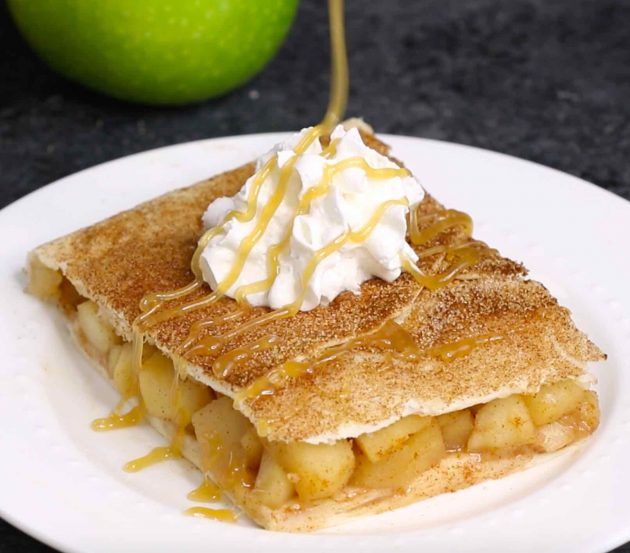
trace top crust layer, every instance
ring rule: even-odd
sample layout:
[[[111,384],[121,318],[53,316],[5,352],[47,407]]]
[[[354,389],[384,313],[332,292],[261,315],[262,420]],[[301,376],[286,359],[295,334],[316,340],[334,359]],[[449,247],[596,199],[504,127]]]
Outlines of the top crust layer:
[[[393,318],[411,333],[424,353],[412,363],[375,349],[355,348],[310,374],[290,380],[271,396],[253,398],[238,407],[256,424],[264,421],[266,435],[272,440],[321,442],[353,436],[382,427],[409,413],[439,414],[514,393],[533,392],[546,382],[583,377],[586,362],[605,359],[604,354],[573,324],[568,310],[560,306],[541,284],[526,279],[523,266],[493,252],[460,273],[458,279],[435,291],[423,289],[407,274],[390,284],[377,279],[366,282],[359,297],[345,292],[329,305],[247,331],[227,340],[216,356],[195,356],[185,365],[189,375],[231,396],[288,360],[309,358],[331,345],[337,345],[374,330]],[[202,231],[201,217],[208,204],[216,197],[235,194],[254,170],[252,163],[199,183],[167,194],[87,228],[40,246],[31,255],[52,269],[60,269],[82,295],[96,302],[121,334],[129,338],[134,320],[140,314],[139,302],[146,293],[174,290],[191,282],[190,260]],[[238,308],[232,299],[224,298],[207,308],[149,328],[146,338],[171,356],[187,336],[191,325],[198,320],[218,317]],[[215,357],[269,335],[279,337],[272,348],[253,353],[248,360],[219,377],[212,371]],[[429,351],[463,339],[482,336],[501,336],[499,340],[482,343],[466,355],[447,362]],[[221,335],[268,311],[258,307],[229,322],[209,327],[206,334]],[[439,244],[453,246],[470,240],[458,229],[442,232],[425,249]],[[442,255],[421,256],[421,270],[433,275],[446,269],[448,264]],[[420,207],[427,225],[442,206],[427,194]],[[387,153],[387,148],[373,137],[365,137],[370,146]]]

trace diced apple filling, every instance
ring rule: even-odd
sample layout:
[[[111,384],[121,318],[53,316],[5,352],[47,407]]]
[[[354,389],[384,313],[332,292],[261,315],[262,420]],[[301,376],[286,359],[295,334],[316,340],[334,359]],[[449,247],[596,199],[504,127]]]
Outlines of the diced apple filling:
[[[446,452],[442,435],[437,421],[432,420],[427,427],[413,434],[398,448],[387,456],[382,458],[376,462],[372,462],[366,457],[360,456],[357,468],[352,478],[352,484],[359,487],[372,488],[402,488],[406,486],[423,472],[439,462],[444,456]]]
[[[282,443],[278,442],[268,442],[267,447],[270,452],[294,483],[298,497],[305,502],[316,499],[320,499],[332,496],[344,487],[352,474],[355,464],[355,458],[350,440],[339,440],[332,444],[322,444],[316,445],[303,442]]]
[[[403,418],[396,422],[384,428],[377,431],[361,435],[355,440],[358,446],[370,462],[376,462],[383,458],[388,456],[401,447],[408,440],[410,436],[422,430],[431,424],[431,417],[423,417],[416,415],[412,415]]]
[[[124,398],[129,398],[139,395],[139,390],[138,379],[132,361],[132,344],[126,343],[112,348],[108,357],[108,369],[114,381],[115,386]]]
[[[472,413],[469,409],[465,409],[438,416],[437,419],[440,426],[447,451],[458,451],[466,449],[468,441],[474,427],[474,417]]]
[[[111,350],[113,346],[120,343],[120,339],[115,333],[113,329],[98,312],[98,307],[94,302],[87,300],[77,306],[77,321],[83,335],[93,347],[102,354],[107,354]]]
[[[596,394],[569,380],[545,385],[534,395],[514,395],[436,417],[409,415],[386,427],[351,440],[343,439],[332,444],[286,443],[268,441],[259,437],[250,421],[233,407],[233,400],[224,396],[218,397],[210,388],[192,379],[182,380],[176,376],[172,362],[155,347],[146,346],[141,370],[137,375],[132,362],[132,346],[119,338],[92,301],[76,301],[76,291],[67,298],[76,309],[77,322],[84,337],[103,358],[118,390],[126,398],[139,396],[149,415],[168,420],[181,427],[191,424],[202,453],[203,469],[210,472],[220,485],[237,493],[250,490],[248,501],[257,501],[273,509],[297,500],[306,503],[331,497],[347,488],[403,488],[425,471],[440,462],[449,452],[499,454],[525,450],[551,452],[593,432],[599,423],[599,409]],[[36,264],[31,270],[30,290],[41,296],[52,296],[63,283],[57,272]]]
[[[28,292],[42,299],[47,299],[56,296],[63,279],[61,272],[51,269],[47,267],[37,259],[33,259],[29,264],[28,271],[29,273]]]
[[[533,423],[537,426],[541,426],[555,421],[565,414],[570,412],[577,408],[583,399],[583,389],[574,381],[566,380],[545,386],[536,394],[528,396],[524,396],[524,400],[530,412]]]
[[[291,499],[295,493],[295,488],[284,470],[268,450],[264,450],[262,455],[260,466],[256,479],[254,489],[257,498],[265,505],[271,508],[276,508],[281,506]]]

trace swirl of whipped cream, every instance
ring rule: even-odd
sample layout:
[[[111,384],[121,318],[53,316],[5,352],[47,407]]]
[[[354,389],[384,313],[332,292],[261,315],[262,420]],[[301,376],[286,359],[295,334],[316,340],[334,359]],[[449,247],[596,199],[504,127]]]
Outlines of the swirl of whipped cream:
[[[361,283],[375,276],[391,283],[401,275],[401,257],[416,263],[418,258],[406,240],[407,223],[406,216],[410,207],[422,200],[424,192],[418,181],[389,159],[365,144],[356,128],[346,130],[339,125],[331,135],[331,148],[323,150],[319,140],[313,140],[303,152],[297,155],[294,149],[311,129],[304,129],[273,148],[257,161],[257,171],[235,196],[218,198],[209,205],[203,217],[205,229],[221,226],[223,231],[213,237],[201,253],[199,261],[204,280],[215,290],[226,277],[240,256],[239,247],[261,220],[261,213],[277,189],[282,169],[288,163],[294,164],[288,178],[286,192],[275,212],[268,220],[264,231],[245,259],[243,268],[236,280],[224,293],[235,298],[240,287],[267,280],[266,289],[245,295],[249,304],[277,309],[300,302],[299,309],[305,311],[327,304],[345,290],[359,295]],[[226,214],[233,210],[246,212],[251,188],[257,173],[275,155],[277,163],[262,182],[256,201],[255,214],[251,221],[241,222],[235,218],[225,221]],[[348,240],[338,249],[326,247],[349,233],[358,231],[371,223],[375,224],[364,240]],[[278,272],[274,279],[268,275],[268,252],[270,247],[280,243],[285,245],[278,257]],[[318,251],[327,253],[315,265],[310,278],[305,282],[304,273]],[[310,201],[305,201],[305,195],[317,186],[321,192]],[[334,170],[330,168],[350,159],[365,161],[362,167],[350,161]],[[389,206],[379,214],[378,209],[387,201]],[[295,213],[301,204],[303,213]]]

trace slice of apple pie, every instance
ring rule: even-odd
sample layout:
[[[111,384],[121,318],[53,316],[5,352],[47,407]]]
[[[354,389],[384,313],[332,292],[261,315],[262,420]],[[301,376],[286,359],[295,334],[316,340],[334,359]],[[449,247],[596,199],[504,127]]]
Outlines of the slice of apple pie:
[[[28,258],[29,290],[38,297],[56,300],[78,345],[120,391],[124,406],[97,425],[117,428],[146,418],[171,444],[130,466],[137,469],[159,457],[185,456],[225,492],[234,504],[264,528],[302,532],[341,523],[348,518],[381,512],[523,469],[544,456],[582,440],[598,427],[598,399],[584,367],[606,357],[573,323],[569,314],[540,283],[527,279],[525,268],[472,237],[472,222],[466,214],[444,207],[427,193],[409,212],[407,242],[420,259],[390,283],[376,277],[361,284],[360,293],[342,293],[328,304],[277,316],[278,310],[254,306],[211,290],[190,268],[202,230],[202,216],[210,201],[236,194],[257,168],[251,163],[185,189],[178,190],[35,249]],[[363,142],[384,155],[389,150],[372,135],[364,134]]]

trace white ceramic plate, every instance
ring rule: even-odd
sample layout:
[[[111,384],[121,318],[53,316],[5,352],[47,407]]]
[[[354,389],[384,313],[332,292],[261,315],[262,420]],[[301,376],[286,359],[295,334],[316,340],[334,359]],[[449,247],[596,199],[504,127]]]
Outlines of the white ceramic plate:
[[[262,531],[244,520],[235,525],[185,517],[186,493],[199,483],[199,473],[184,461],[171,461],[132,475],[121,471],[121,465],[162,441],[149,426],[97,434],[89,429],[89,421],[108,412],[117,396],[74,350],[55,311],[23,293],[25,252],[45,241],[101,219],[168,190],[191,183],[254,158],[283,136],[269,134],[194,142],[135,155],[84,171],[36,191],[0,212],[1,259],[0,278],[0,514],[21,529],[62,550],[79,552],[268,551],[415,551],[555,551],[588,552],[609,550],[630,539],[630,263],[624,241],[630,234],[630,203],[585,182],[539,165],[479,149],[421,139],[390,136],[384,138],[434,195],[446,204],[471,213],[477,224],[476,234],[510,257],[523,261],[573,313],[577,322],[609,355],[609,360],[595,368],[602,407],[602,425],[581,453],[559,458],[529,471],[316,534],[292,535]]]

